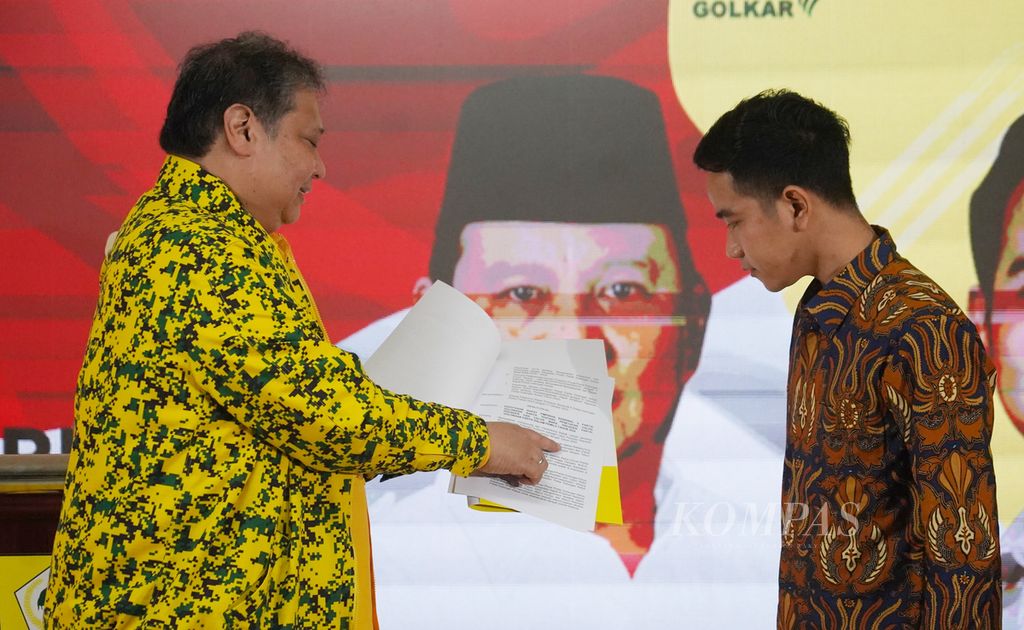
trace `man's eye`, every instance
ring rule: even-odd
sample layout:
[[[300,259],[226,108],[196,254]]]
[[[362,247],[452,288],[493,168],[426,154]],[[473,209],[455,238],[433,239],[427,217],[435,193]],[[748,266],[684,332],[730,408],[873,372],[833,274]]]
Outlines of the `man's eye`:
[[[499,294],[499,297],[513,300],[513,301],[526,303],[535,301],[543,297],[544,291],[538,287],[528,286],[519,286],[513,287]]]
[[[601,292],[602,296],[619,300],[639,299],[649,297],[649,293],[646,288],[639,284],[630,282],[617,282],[609,285]]]

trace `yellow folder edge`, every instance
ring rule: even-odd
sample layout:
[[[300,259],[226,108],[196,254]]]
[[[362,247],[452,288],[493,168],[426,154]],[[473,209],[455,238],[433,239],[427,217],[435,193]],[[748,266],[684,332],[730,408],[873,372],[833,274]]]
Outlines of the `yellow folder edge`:
[[[602,470],[598,495],[598,500],[595,521],[600,523],[613,524],[622,524],[622,514],[620,488],[617,466],[605,466]],[[489,512],[513,512],[517,510],[483,499],[478,499],[470,504],[471,509]]]

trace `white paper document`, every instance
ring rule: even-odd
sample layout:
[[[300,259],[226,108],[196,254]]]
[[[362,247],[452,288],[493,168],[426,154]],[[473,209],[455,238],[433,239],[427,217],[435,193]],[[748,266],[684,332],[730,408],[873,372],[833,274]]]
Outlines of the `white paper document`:
[[[609,406],[602,411],[601,401],[611,399],[612,383],[606,372],[603,346],[599,340],[543,340],[507,342],[497,360],[491,377],[484,387],[473,411],[490,420],[510,421],[543,434],[561,444],[561,451],[546,454],[549,465],[540,484],[512,486],[500,479],[485,477],[453,477],[450,489],[454,493],[482,498],[577,530],[590,530],[594,528],[600,478],[609,450],[614,451]],[[586,371],[587,362],[579,358],[596,350],[597,364],[605,373]]]
[[[452,477],[451,492],[479,498],[578,530],[593,530],[603,469],[617,466],[610,409],[614,382],[608,375],[603,341],[593,339],[509,341],[502,343],[495,325],[473,301],[440,281],[428,290],[365,365],[368,376],[385,388],[426,400],[466,409],[490,421],[508,421],[532,429],[560,443],[562,450],[546,455],[549,466],[540,484],[511,486],[505,480],[488,477]]]
[[[482,309],[459,291],[442,282],[436,282],[418,301],[402,321],[365,363],[363,368],[373,381],[384,388],[420,399],[468,410],[474,402],[498,355],[502,344],[500,336],[493,322]]]

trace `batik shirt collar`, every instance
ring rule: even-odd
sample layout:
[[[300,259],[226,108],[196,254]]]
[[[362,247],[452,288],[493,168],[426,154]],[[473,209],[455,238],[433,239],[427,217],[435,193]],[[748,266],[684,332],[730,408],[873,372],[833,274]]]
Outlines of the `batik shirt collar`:
[[[798,309],[802,315],[815,323],[820,331],[830,338],[845,320],[851,308],[860,297],[865,289],[883,268],[898,257],[895,244],[887,230],[877,226],[872,226],[877,236],[863,251],[830,280],[824,285],[816,279],[812,280],[800,301]]]

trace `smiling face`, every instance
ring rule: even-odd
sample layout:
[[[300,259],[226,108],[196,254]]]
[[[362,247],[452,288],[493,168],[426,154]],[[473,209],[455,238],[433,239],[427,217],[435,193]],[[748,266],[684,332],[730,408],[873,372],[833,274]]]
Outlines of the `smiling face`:
[[[1002,401],[1015,425],[1024,433],[1024,198],[1021,198],[1013,209],[1007,229],[1005,242],[996,270],[993,287],[995,299],[992,318],[992,355],[999,371],[998,388]]]
[[[808,273],[801,255],[800,243],[789,216],[780,210],[786,206],[782,203],[766,208],[761,199],[736,192],[731,173],[708,173],[707,188],[708,196],[719,218],[727,225],[726,256],[740,261],[744,269],[763,283],[768,290],[774,292],[779,291],[793,284]]]
[[[683,319],[677,315],[682,283],[672,241],[664,227],[647,224],[594,224],[493,221],[468,224],[461,233],[461,255],[454,269],[453,286],[474,299],[492,317],[506,339],[597,338],[605,340],[610,375],[616,379],[613,412],[617,447],[623,448],[631,439],[649,433],[640,429],[662,424],[671,413],[683,384],[679,347]]]
[[[295,222],[299,217],[305,194],[309,192],[314,178],[322,178],[326,171],[318,151],[318,145],[324,130],[316,94],[313,90],[299,90],[294,96],[294,107],[279,120],[272,134],[256,120],[253,133],[260,134],[261,140],[253,154],[246,185],[239,195],[243,204],[268,232],[273,232],[282,225]]]

